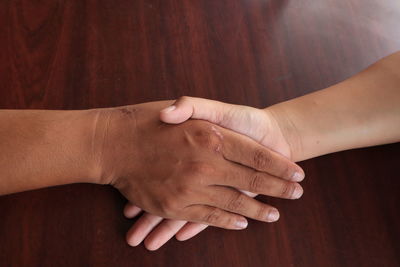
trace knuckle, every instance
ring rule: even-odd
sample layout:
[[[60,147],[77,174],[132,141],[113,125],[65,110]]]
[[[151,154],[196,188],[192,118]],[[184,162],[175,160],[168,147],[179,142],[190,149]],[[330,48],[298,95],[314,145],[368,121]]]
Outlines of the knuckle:
[[[242,193],[237,193],[233,198],[229,200],[226,207],[228,210],[235,211],[239,211],[243,210],[243,209],[245,202],[246,198],[245,195],[241,194]]]
[[[207,150],[218,152],[221,150],[222,146],[222,138],[220,133],[208,123],[205,123],[201,122],[195,132],[194,131],[194,136],[199,146]]]
[[[204,219],[204,221],[208,223],[213,225],[217,224],[220,220],[222,215],[222,211],[221,210],[217,208],[213,208],[210,212],[207,213]]]
[[[192,194],[192,191],[189,185],[185,183],[180,185],[176,187],[176,193],[180,196],[187,196]]]
[[[211,151],[219,151],[221,146],[221,142],[220,138],[213,133],[208,133],[204,139],[202,145],[206,148]]]
[[[191,162],[189,165],[189,172],[193,174],[198,174],[207,175],[214,172],[214,168],[211,164],[203,162]]]
[[[272,165],[272,159],[270,155],[263,150],[259,149],[254,152],[253,160],[254,166],[257,169],[262,170],[269,169]]]
[[[170,215],[175,213],[178,208],[177,202],[174,198],[170,198],[164,198],[162,202],[160,203],[161,211],[165,214]]]
[[[200,187],[204,186],[208,186],[210,184],[208,180],[208,175],[199,175],[195,176],[193,180],[196,185],[196,186],[200,186]]]
[[[250,192],[257,193],[261,192],[263,187],[264,181],[263,177],[260,174],[256,172],[252,177],[250,181],[249,188]]]
[[[182,103],[180,102],[186,102],[190,100],[190,97],[186,96],[182,96],[178,98],[177,102],[178,102]]]

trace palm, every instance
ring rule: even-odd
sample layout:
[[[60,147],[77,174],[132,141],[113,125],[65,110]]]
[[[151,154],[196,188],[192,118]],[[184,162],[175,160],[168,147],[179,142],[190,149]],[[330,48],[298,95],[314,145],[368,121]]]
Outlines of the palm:
[[[263,110],[245,106],[232,106],[228,118],[232,118],[225,123],[224,127],[245,135],[255,140],[261,144],[289,158],[291,157],[290,148],[281,131],[278,124],[272,115]]]

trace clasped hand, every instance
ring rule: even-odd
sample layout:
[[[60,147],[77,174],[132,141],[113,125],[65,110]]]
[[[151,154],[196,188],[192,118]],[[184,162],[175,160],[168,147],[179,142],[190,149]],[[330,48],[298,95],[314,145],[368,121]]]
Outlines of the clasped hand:
[[[159,111],[170,103],[163,101],[109,109],[99,110],[96,131],[95,146],[100,148],[95,152],[102,181],[113,185],[133,204],[151,214],[170,219],[176,219],[231,229],[245,229],[248,223],[245,217],[266,222],[276,221],[279,217],[277,209],[254,199],[239,190],[288,199],[298,199],[303,191],[298,182],[305,176],[300,167],[283,156],[273,151],[244,135],[226,129],[206,121],[192,120],[176,125],[169,125],[159,121]]]

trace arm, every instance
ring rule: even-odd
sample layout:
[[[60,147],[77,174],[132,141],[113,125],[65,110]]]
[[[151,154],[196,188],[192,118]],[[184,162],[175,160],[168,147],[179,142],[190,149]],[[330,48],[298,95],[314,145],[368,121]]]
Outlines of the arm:
[[[203,119],[243,134],[295,161],[299,161],[329,153],[355,148],[398,142],[400,138],[400,51],[379,61],[360,73],[340,83],[314,93],[268,107],[263,110],[197,98],[184,97],[178,100],[173,106],[161,111],[161,120],[170,123],[181,123],[189,118],[196,119]]]
[[[290,141],[293,160],[299,161],[329,153],[356,148],[392,143],[400,141],[400,51],[379,61],[360,73],[340,83],[323,90],[301,97],[266,108],[265,110],[271,113],[279,123],[285,138]]]
[[[264,109],[256,109],[251,107],[235,105],[200,98],[182,97],[171,106],[161,111],[160,116],[161,120],[168,123],[180,123],[190,118],[207,120],[250,137],[261,144],[295,161],[300,161],[325,154],[359,147],[363,147],[396,142],[400,141],[400,51],[379,61],[360,73],[340,83],[320,91],[271,106]],[[178,221],[169,221],[150,214],[144,214],[146,220],[139,219],[127,234],[128,243],[136,245],[145,239],[146,248],[153,250],[159,248],[174,235],[180,240],[187,240],[203,230],[208,226]],[[127,217],[135,217],[141,210],[128,203],[124,212]]]
[[[249,138],[204,121],[191,121],[173,126],[160,123],[158,119],[159,110],[169,103],[164,101],[114,108],[72,111],[8,110],[0,111],[0,122],[2,126],[0,133],[0,148],[3,153],[0,158],[0,193],[4,194],[51,186],[82,182],[87,182],[113,185],[129,200],[149,212],[168,218],[199,222],[231,229],[244,229],[247,225],[247,217],[267,222],[276,221],[280,214],[275,208],[255,200],[233,188],[290,199],[300,198],[302,191],[301,186],[296,183],[304,174],[300,167],[280,155],[261,146]]]
[[[92,116],[90,111],[50,111],[28,110],[0,110],[0,117],[0,195],[46,187],[81,182],[96,182],[96,169],[90,156],[93,124]]]

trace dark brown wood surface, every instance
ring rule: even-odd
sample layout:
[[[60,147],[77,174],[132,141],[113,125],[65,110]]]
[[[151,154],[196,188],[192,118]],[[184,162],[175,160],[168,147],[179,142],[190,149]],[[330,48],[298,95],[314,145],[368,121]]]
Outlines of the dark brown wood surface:
[[[400,49],[400,0],[390,0],[148,0],[80,1],[42,0],[8,1],[0,1],[0,108],[81,109],[122,105],[165,99],[173,99],[182,95],[198,96],[259,107],[263,107],[326,87],[349,77],[380,58]],[[210,228],[188,242],[171,241],[157,252],[147,252],[143,246],[132,248],[125,243],[124,234],[133,222],[121,216],[125,199],[109,186],[71,185],[0,197],[0,266],[253,266],[400,266],[400,143],[333,154],[301,163],[308,176],[304,182],[305,194],[302,199],[294,201],[263,198],[281,209],[281,219],[272,225],[252,221],[247,230],[238,232]]]

